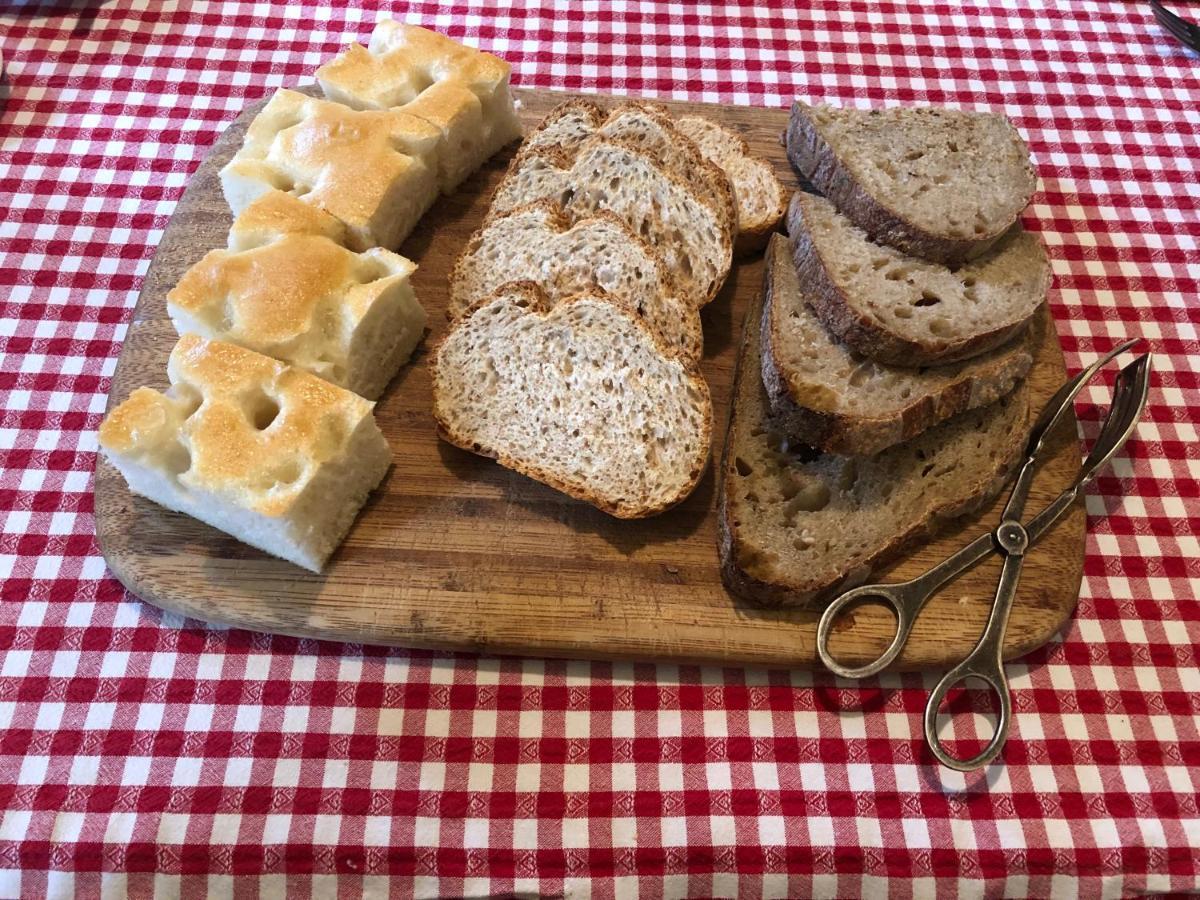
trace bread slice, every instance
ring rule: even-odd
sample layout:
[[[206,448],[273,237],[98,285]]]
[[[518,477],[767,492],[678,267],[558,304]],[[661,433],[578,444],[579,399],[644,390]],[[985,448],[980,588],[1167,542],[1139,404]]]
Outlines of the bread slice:
[[[551,147],[572,151],[590,135],[597,134],[635,146],[651,156],[655,162],[684,182],[698,195],[720,209],[722,216],[738,228],[738,208],[730,175],[714,161],[706,157],[689,137],[677,128],[666,107],[649,101],[631,100],[616,104],[608,112],[587,100],[570,100],[553,109],[526,139],[521,152]]]
[[[788,226],[800,279],[809,293],[809,303],[830,333],[858,352],[878,362],[909,367],[948,363],[973,357],[1004,344],[1026,328],[1045,300],[1050,280],[1050,265],[1037,237],[1015,227],[986,254],[955,269],[911,257],[891,247],[875,243],[825,198],[797,191],[788,210]]]
[[[610,211],[601,211],[572,224],[552,201],[542,200],[490,219],[473,235],[451,273],[448,315],[457,317],[507,282],[525,280],[537,283],[553,302],[596,288],[627,302],[684,358],[695,363],[702,356],[703,342],[699,312],[675,294],[657,253]]]
[[[864,110],[811,107],[797,100],[793,105],[786,137],[788,157],[804,177],[872,238],[922,258],[947,264],[959,263],[984,253],[1012,227],[1037,187],[1026,144],[1009,120],[1001,115],[935,107]]]
[[[809,605],[830,599],[836,592],[867,580],[873,570],[936,530],[947,519],[977,510],[1000,490],[1023,451],[1028,423],[1028,388],[1024,385],[997,403],[965,413],[870,458],[842,457],[788,442],[771,413],[760,375],[761,305],[754,302],[746,316],[725,448],[719,497],[719,544],[723,581],[730,591],[753,602],[769,605]]]
[[[435,417],[443,439],[516,470],[620,518],[640,518],[662,512],[686,498],[699,482],[709,459],[713,410],[708,388],[698,371],[674,355],[658,334],[622,302],[586,292],[553,304],[535,284],[508,284],[456,321],[431,356]]]
[[[300,367],[368,399],[376,399],[409,357],[424,334],[426,315],[412,289],[409,278],[418,267],[406,258],[378,247],[357,254],[334,242],[342,231],[336,220],[287,193],[272,190],[252,202],[234,222],[229,238],[229,249],[212,250],[196,263],[167,295],[167,310],[178,334],[191,333],[236,344]]]
[[[550,199],[557,203],[572,222],[601,210],[610,210],[660,253],[676,290],[696,308],[716,297],[731,267],[734,224],[726,210],[702,197],[682,179],[661,167],[650,154],[630,143],[595,135],[584,141],[573,154],[554,147],[523,151],[514,161],[491,201],[493,216],[537,200]]]
[[[200,520],[266,552],[318,573],[334,549],[341,543],[370,491],[379,484],[391,463],[391,452],[372,415],[373,404],[306,372],[242,348],[188,334],[181,337],[170,356],[168,370],[171,387],[165,394],[143,386],[108,414],[98,430],[102,454],[120,470],[133,493]]]
[[[458,43],[443,34],[389,19],[377,22],[368,47],[350,43],[343,52],[317,70],[316,76],[327,98],[355,109],[396,110],[422,118],[442,133],[437,154],[438,180],[442,193],[450,193],[489,157],[522,133],[509,88],[510,65],[495,56]]]
[[[346,227],[346,246],[359,252],[376,246],[395,250],[438,196],[437,152],[442,136],[438,128],[415,116],[395,110],[358,110],[281,88],[250,123],[243,146],[219,173],[224,194],[235,217],[254,200],[270,190],[281,190],[297,196],[340,220]]]
[[[830,337],[807,303],[808,295],[796,272],[788,239],[776,233],[768,244],[764,273],[762,339],[762,376],[772,412],[785,436],[828,452],[846,455],[873,455],[963,411],[987,405],[1010,393],[1029,371],[1033,361],[1029,330],[1001,347],[968,361],[924,369],[890,367],[862,357]]]
[[[675,127],[693,142],[703,156],[724,170],[733,186],[738,209],[738,235],[734,252],[741,257],[755,253],[762,249],[783,218],[787,207],[788,195],[769,162],[751,155],[749,145],[740,134],[701,116],[685,116],[675,120]]]

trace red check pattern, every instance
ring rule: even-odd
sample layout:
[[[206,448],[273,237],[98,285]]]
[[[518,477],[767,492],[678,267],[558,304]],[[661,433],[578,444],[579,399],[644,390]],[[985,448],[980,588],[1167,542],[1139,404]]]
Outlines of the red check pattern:
[[[305,78],[350,38],[366,38],[377,13],[352,3],[6,3],[0,18],[8,97],[0,123],[0,841],[0,896],[483,895],[517,891],[583,896],[1115,895],[1200,889],[1200,527],[1198,175],[1200,60],[1164,34],[1142,2],[841,2],[698,6],[647,2],[409,3],[394,12],[506,56],[520,85],[782,107],[796,96],[845,104],[944,103],[1003,110],[1027,135],[1044,183],[1025,219],[1047,242],[1057,279],[1051,305],[1072,368],[1129,335],[1150,338],[1157,363],[1150,404],[1136,439],[1092,489],[1086,570],[1078,612],[1060,639],[1011,667],[1016,716],[1003,764],[967,778],[935,768],[920,736],[920,713],[933,677],[896,676],[857,686],[818,673],[451,657],[312,642],[204,627],[143,606],[107,574],[93,539],[91,474],[106,391],[142,275],[185,183],[221,130],[250,99]],[[1085,432],[1094,433],[1108,392],[1103,388],[1078,405]]]

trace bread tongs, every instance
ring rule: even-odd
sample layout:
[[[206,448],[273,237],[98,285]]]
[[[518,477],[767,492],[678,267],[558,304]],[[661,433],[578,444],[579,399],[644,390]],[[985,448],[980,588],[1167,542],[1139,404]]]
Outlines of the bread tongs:
[[[1140,342],[1135,338],[1111,350],[1066,384],[1049,400],[1032,429],[1023,462],[998,526],[917,578],[899,584],[866,584],[843,593],[826,608],[817,627],[817,651],[824,664],[837,675],[858,679],[878,674],[899,656],[922,609],[933,594],[994,552],[1002,555],[1004,559],[997,591],[983,635],[965,660],[945,674],[930,693],[924,713],[924,738],[935,756],[944,766],[964,772],[985,766],[998,755],[1006,739],[1011,719],[1011,700],[1002,660],[1003,643],[1008,617],[1014,601],[1025,552],[1069,510],[1074,501],[1130,437],[1147,400],[1151,360],[1145,353],[1121,369],[1116,380],[1111,407],[1098,435],[1073,484],[1025,525],[1021,520],[1045,438],[1071,407],[1077,394],[1110,360]],[[959,760],[946,751],[937,732],[938,711],[950,688],[971,677],[984,681],[999,698],[999,715],[994,736],[978,756]],[[833,658],[828,647],[835,621],[848,607],[872,600],[891,606],[897,618],[897,633],[887,650],[876,661],[861,667],[843,666]]]

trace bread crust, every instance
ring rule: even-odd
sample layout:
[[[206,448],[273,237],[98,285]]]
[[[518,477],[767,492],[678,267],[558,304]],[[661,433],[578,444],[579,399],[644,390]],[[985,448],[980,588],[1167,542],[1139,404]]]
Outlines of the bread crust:
[[[988,404],[1012,392],[1032,365],[1032,353],[1015,354],[1004,365],[997,364],[978,374],[966,374],[959,380],[948,384],[937,394],[923,394],[891,416],[876,417],[858,416],[813,406],[800,387],[804,382],[800,373],[783,370],[777,360],[776,347],[782,345],[783,313],[776,302],[775,266],[793,264],[786,238],[777,235],[768,246],[764,271],[761,346],[762,376],[773,414],[792,438],[827,452],[849,456],[871,456],[893,445],[909,439],[960,412]]]
[[[839,210],[879,242],[888,244],[915,256],[948,265],[956,265],[983,254],[1016,223],[1019,213],[1015,214],[996,229],[978,239],[955,238],[926,231],[874,196],[856,179],[825,139],[811,114],[811,107],[798,100],[793,103],[785,139],[789,159],[799,172],[820,192],[830,199]]]
[[[751,343],[760,339],[755,326],[762,316],[761,301],[750,305],[744,320],[725,443],[721,456],[718,493],[718,544],[722,581],[730,592],[752,603],[768,607],[811,607],[827,602],[843,590],[865,581],[873,571],[938,531],[946,521],[978,511],[1003,488],[1021,456],[1025,441],[1014,440],[988,477],[980,491],[971,497],[934,504],[926,510],[922,519],[875,549],[853,567],[845,566],[831,579],[824,581],[804,581],[788,577],[766,580],[750,572],[744,563],[748,551],[730,509],[732,501],[732,476],[736,475],[735,447],[739,444],[743,429],[753,427],[752,417],[756,411],[739,402],[742,378],[759,378],[758,367],[749,365]]]
[[[943,364],[969,359],[1006,343],[1017,336],[1044,305],[1044,300],[1027,319],[955,340],[912,341],[879,327],[869,316],[856,310],[851,299],[833,279],[820,245],[814,241],[805,216],[800,192],[793,197],[788,213],[788,231],[792,240],[793,256],[801,281],[808,286],[810,306],[831,334],[858,352],[879,362],[902,367],[914,367]],[[1041,293],[1048,289],[1048,280]]]
[[[458,319],[436,344],[430,357],[431,380],[435,386],[433,413],[439,438],[455,446],[495,460],[501,465],[541,482],[567,495],[588,503],[618,519],[636,519],[657,515],[679,504],[693,492],[707,469],[711,455],[712,431],[712,401],[708,386],[695,365],[673,353],[665,340],[655,329],[648,327],[631,305],[598,289],[573,295],[555,304],[534,282],[524,281],[503,285],[492,295],[476,302]],[[689,472],[686,483],[676,496],[660,503],[644,506],[611,500],[586,487],[539,466],[521,461],[484,445],[455,430],[440,410],[436,388],[442,348],[456,329],[465,327],[474,314],[492,302],[501,294],[517,295],[519,303],[535,315],[545,316],[556,308],[586,300],[604,302],[621,311],[646,333],[660,354],[680,363],[691,384],[700,394],[706,414],[699,447],[704,448]]]

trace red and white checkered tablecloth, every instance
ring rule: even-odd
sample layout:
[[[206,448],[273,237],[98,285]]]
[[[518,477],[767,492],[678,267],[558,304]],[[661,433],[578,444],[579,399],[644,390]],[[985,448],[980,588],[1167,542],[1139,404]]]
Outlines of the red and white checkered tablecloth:
[[[120,0],[39,5],[8,2],[0,8],[7,99],[0,125],[0,896],[470,895],[536,892],[574,896],[1037,895],[1107,896],[1200,889],[1200,503],[1197,431],[1200,303],[1200,58],[1167,38],[1142,2],[817,3],[697,6],[648,2],[396,3],[393,12],[505,56],[519,85],[782,107],[796,96],[845,104],[944,103],[1003,110],[1028,137],[1043,183],[1025,219],[1045,239],[1057,278],[1051,306],[1073,369],[1119,338],[1143,334],[1157,351],[1152,397],[1137,438],[1092,489],[1086,568],[1078,612],[1061,638],[1011,667],[1016,716],[1002,764],[968,777],[935,768],[921,740],[920,715],[932,677],[894,676],[855,686],[817,673],[445,656],[298,640],[208,627],[143,606],[107,574],[93,538],[91,475],[106,390],[142,276],[189,175],[246,101],[306,77],[346,41],[367,36],[377,12],[350,4]],[[1106,388],[1079,403],[1085,430],[1095,429]]]

